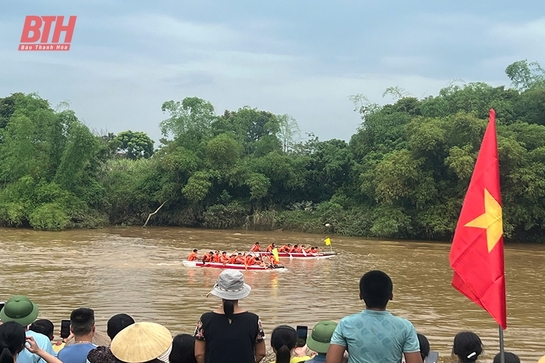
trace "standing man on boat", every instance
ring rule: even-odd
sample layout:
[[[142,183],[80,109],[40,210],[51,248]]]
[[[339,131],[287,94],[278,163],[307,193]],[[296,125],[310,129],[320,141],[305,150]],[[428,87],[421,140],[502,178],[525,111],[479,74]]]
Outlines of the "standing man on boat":
[[[385,272],[374,270],[363,275],[360,281],[360,299],[365,301],[366,309],[359,313],[347,316],[341,319],[332,336],[326,358],[326,363],[341,363],[345,352],[349,352],[348,363],[400,363],[404,354],[406,363],[423,363],[416,331],[412,323],[403,318],[392,315],[386,308],[388,301],[393,299],[393,284],[391,279]]]

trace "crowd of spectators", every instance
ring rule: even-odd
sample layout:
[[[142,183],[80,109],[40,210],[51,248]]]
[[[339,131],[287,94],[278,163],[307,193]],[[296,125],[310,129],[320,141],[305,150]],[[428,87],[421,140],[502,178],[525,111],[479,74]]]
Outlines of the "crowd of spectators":
[[[0,312],[0,363],[259,363],[268,355],[262,322],[258,315],[248,311],[239,305],[239,301],[250,294],[252,288],[245,283],[243,273],[235,270],[223,270],[210,293],[222,300],[221,305],[215,310],[202,314],[192,334],[179,334],[174,336],[165,326],[151,322],[137,322],[130,316],[123,313],[114,315],[108,320],[106,335],[96,330],[94,311],[86,307],[76,308],[70,315],[69,335],[60,341],[54,341],[54,324],[46,319],[38,319],[39,309],[27,296],[16,295],[9,298]],[[388,303],[393,297],[393,283],[389,276],[382,271],[372,270],[363,275],[359,283],[360,298],[366,304],[363,311],[343,317],[339,322],[328,320],[318,322],[303,339],[291,325],[280,325],[273,330],[270,339],[270,352],[275,356],[267,360],[276,363],[324,362],[329,363],[357,363],[361,362],[392,363],[437,363],[437,353],[430,350],[430,343],[424,335],[418,334],[410,321],[392,314],[386,308]],[[454,337],[451,356],[459,363],[476,363],[484,350],[482,341],[477,334],[465,330]],[[518,355],[505,351],[503,362],[510,363],[520,363]],[[501,353],[494,357],[493,363],[502,363]],[[545,356],[538,362],[545,363]]]

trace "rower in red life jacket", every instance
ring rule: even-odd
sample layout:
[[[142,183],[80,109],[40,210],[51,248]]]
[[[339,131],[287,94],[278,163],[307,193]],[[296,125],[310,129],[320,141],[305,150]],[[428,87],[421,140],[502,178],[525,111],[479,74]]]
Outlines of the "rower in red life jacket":
[[[277,250],[280,252],[287,252],[290,247],[291,247],[291,244],[286,244],[288,245],[283,245]]]
[[[214,254],[213,261],[213,262],[218,263],[220,262],[220,251],[216,250]]]
[[[300,253],[302,252],[302,248],[298,245],[295,245],[293,250],[292,253]]]
[[[234,252],[233,255],[232,253],[228,260],[228,264],[234,264],[236,260],[237,256]]]
[[[255,242],[251,248],[251,252],[260,252],[260,244],[259,242]]]
[[[224,251],[223,251],[220,257],[220,263],[227,264],[229,260],[229,256],[226,255],[228,254]]]
[[[202,259],[203,264],[204,263],[213,262],[214,258],[214,253],[215,252],[211,251],[209,253],[204,255]]]
[[[243,254],[239,252],[235,260],[235,264],[244,264],[245,262],[245,256],[241,255]]]
[[[297,245],[289,245],[288,251],[286,252],[290,253],[294,253],[295,251],[295,249]]]
[[[193,249],[193,250],[189,255],[187,259],[189,261],[195,261],[199,259],[198,256],[198,251],[197,249]]]
[[[257,256],[255,256],[255,264],[260,266],[265,267],[267,266],[265,262],[266,261],[263,261],[261,257]]]
[[[276,247],[274,243],[271,243],[271,244],[267,246],[266,251],[267,252],[272,252],[272,250]]]
[[[255,260],[254,256],[250,255],[247,255],[245,258],[245,264],[246,266],[250,266],[255,264]]]

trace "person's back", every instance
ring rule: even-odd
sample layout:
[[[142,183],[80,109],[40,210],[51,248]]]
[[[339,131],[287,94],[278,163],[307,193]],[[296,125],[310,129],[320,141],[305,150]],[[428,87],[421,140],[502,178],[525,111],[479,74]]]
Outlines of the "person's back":
[[[393,285],[389,276],[381,271],[374,270],[367,273],[360,279],[360,298],[365,301],[366,309],[359,313],[347,316],[341,319],[332,336],[326,359],[326,363],[338,363],[342,361],[345,350],[349,352],[348,363],[397,363],[401,361],[403,354],[407,363],[422,363],[417,335],[413,325],[406,319],[394,316],[386,310],[387,302],[393,298]]]
[[[197,363],[195,356],[194,345],[195,347],[195,338],[188,334],[179,334],[173,339],[171,351],[169,355],[169,363]]]
[[[58,352],[58,358],[64,363],[86,363],[88,352],[97,347],[92,341],[95,329],[94,310],[87,308],[79,308],[72,311],[70,318],[70,329],[74,336],[75,343],[66,346]]]
[[[247,296],[251,290],[250,286],[244,283],[244,276],[240,271],[224,270],[219,276],[216,284],[210,293],[222,299],[221,307],[213,311],[202,314],[195,330],[195,356],[198,363],[252,363],[260,361],[266,355],[265,336],[259,316],[253,313],[241,309],[237,301]]]

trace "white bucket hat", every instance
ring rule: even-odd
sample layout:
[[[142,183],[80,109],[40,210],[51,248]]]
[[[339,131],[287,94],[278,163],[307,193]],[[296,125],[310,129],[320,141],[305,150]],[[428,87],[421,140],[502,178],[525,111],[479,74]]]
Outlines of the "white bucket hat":
[[[243,274],[239,271],[235,270],[224,270],[219,276],[217,281],[213,288],[209,293],[225,300],[238,300],[243,298],[249,295],[251,288],[248,284],[244,283],[244,278]]]

